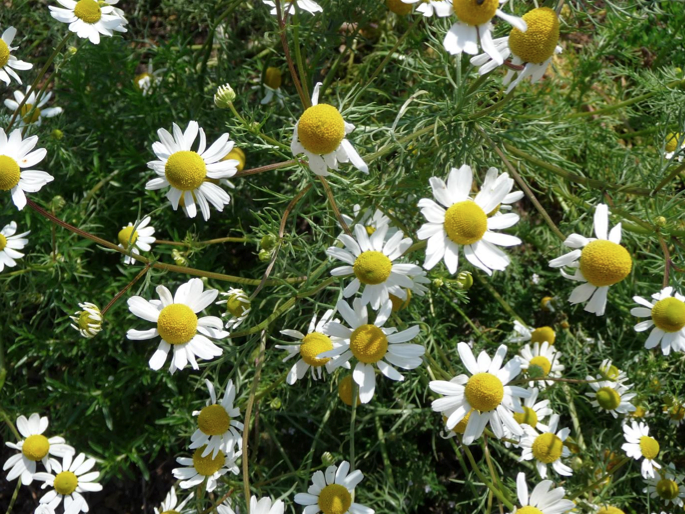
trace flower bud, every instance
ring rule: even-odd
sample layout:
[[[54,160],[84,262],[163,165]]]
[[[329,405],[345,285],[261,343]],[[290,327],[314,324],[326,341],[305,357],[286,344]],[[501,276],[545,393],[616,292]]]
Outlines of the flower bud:
[[[70,325],[75,329],[85,338],[91,338],[98,334],[102,329],[102,321],[103,321],[100,309],[95,304],[87,302],[79,303],[79,307],[83,309],[82,311],[77,311],[74,315],[69,317],[75,322]]]
[[[467,271],[461,271],[457,276],[457,280],[458,288],[463,290],[467,290],[471,288],[473,284],[473,277],[471,273]]]
[[[236,97],[235,91],[231,88],[230,84],[226,83],[218,88],[214,96],[214,102],[217,107],[221,109],[228,109]]]

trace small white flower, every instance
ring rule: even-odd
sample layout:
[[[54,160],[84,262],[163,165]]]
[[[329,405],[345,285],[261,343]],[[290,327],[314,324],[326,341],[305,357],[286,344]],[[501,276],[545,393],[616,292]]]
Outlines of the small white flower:
[[[305,506],[302,514],[315,514],[319,512],[326,514],[374,514],[374,510],[363,505],[353,502],[355,488],[363,479],[363,474],[359,469],[349,473],[350,466],[347,461],[343,461],[339,466],[331,465],[326,469],[325,474],[321,471],[316,471],[312,476],[312,484],[308,489],[308,493],[299,493],[294,496],[295,503]]]
[[[564,499],[565,493],[565,489],[562,487],[552,489],[553,482],[549,480],[543,480],[535,487],[531,495],[529,496],[525,473],[522,472],[517,475],[517,494],[520,505],[518,512],[540,512],[542,514],[562,514],[570,511],[576,507],[575,503],[570,500]],[[514,512],[517,512],[516,508]]]
[[[601,410],[610,412],[614,418],[618,418],[618,414],[625,415],[632,412],[635,412],[636,408],[630,401],[638,395],[635,393],[627,393],[632,385],[619,383],[620,382],[602,380],[601,376],[596,378],[588,375],[586,379],[595,392],[585,394],[592,399],[591,405]]]
[[[193,416],[198,416],[198,428],[191,437],[190,449],[204,448],[201,457],[206,457],[211,453],[213,458],[222,450],[231,449],[237,445],[238,449],[242,449],[242,437],[241,432],[245,425],[235,419],[240,415],[240,409],[234,406],[236,391],[232,379],[228,381],[221,404],[217,403],[217,397],[212,381],[205,380],[210,394],[210,398],[202,410],[192,412]]]
[[[655,461],[660,451],[660,445],[654,438],[649,436],[649,426],[645,423],[632,421],[631,425],[626,424],[623,426],[624,436],[626,441],[622,446],[628,457],[638,460],[642,459],[641,470],[643,478],[654,478],[654,468],[658,469],[662,467]]]
[[[173,469],[172,474],[177,480],[181,480],[180,487],[184,489],[192,488],[202,483],[207,479],[206,488],[206,492],[211,492],[216,488],[218,479],[229,471],[235,475],[239,475],[239,469],[236,463],[237,459],[242,455],[241,451],[235,452],[232,447],[226,450],[220,450],[215,457],[208,455],[204,457],[201,456],[204,451],[203,447],[195,450],[193,454],[192,458],[182,457],[177,458],[177,462],[185,467]]]
[[[283,514],[285,510],[285,503],[281,500],[273,501],[270,497],[263,497],[259,499],[255,496],[252,496],[250,500],[249,514]],[[232,507],[230,500],[226,500],[222,505],[217,506],[217,510],[218,514],[236,514]]]
[[[548,426],[545,431],[540,426],[540,434],[530,430],[521,440],[520,445],[522,449],[521,461],[535,460],[535,465],[538,472],[542,478],[546,478],[548,470],[547,466],[551,464],[556,473],[562,476],[570,476],[574,473],[571,468],[562,463],[561,458],[570,456],[570,452],[564,443],[570,433],[569,427],[557,430],[559,419],[558,414],[553,414],[550,418]]]
[[[666,140],[664,157],[669,160],[678,154],[676,158],[679,162],[682,162],[684,157],[682,150],[685,149],[685,133],[668,133]]]
[[[682,484],[682,475],[676,474],[676,467],[671,462],[657,473],[660,474],[652,478],[646,480],[648,486],[642,491],[649,494],[651,498],[659,498],[667,506],[671,504],[682,508],[684,506],[683,499],[685,496],[685,488]]]
[[[296,9],[295,4],[297,4],[297,8],[302,11],[308,12],[315,15],[318,12],[323,12],[323,8],[313,0],[291,0],[289,1],[281,2],[281,13],[284,17],[285,14],[292,15],[296,14]],[[262,2],[271,8],[270,13],[272,15],[278,15],[275,2],[272,0],[263,0]]]
[[[514,333],[511,334],[508,341],[517,343],[529,341],[533,343],[542,343],[546,342],[553,346],[556,339],[556,334],[553,328],[548,326],[539,327],[534,329],[526,326],[517,320],[514,320]]]
[[[282,81],[282,75],[280,70],[275,67],[267,67],[264,73],[262,84],[254,87],[253,89],[261,90],[263,87],[265,94],[260,103],[261,105],[265,105],[271,102],[275,97],[278,103],[282,106],[284,106],[285,95],[281,89]]]
[[[120,0],[104,0],[100,1],[92,0],[56,0],[63,8],[49,6],[52,17],[61,22],[69,24],[69,30],[81,38],[87,38],[94,44],[99,44],[101,35],[112,37],[114,31],[127,32],[126,25],[127,23],[120,10],[115,11],[114,5]]]
[[[137,224],[129,223],[118,233],[119,247],[129,251],[133,254],[139,255],[141,251],[151,251],[151,245],[156,240],[154,236],[155,228],[149,225],[151,218],[147,216]],[[129,255],[125,255],[124,262],[129,265],[135,262],[135,259]]]
[[[407,4],[414,4],[418,3],[420,4],[416,9],[417,12],[422,13],[424,17],[430,17],[434,16],[441,17],[446,17],[451,15],[454,13],[451,1],[443,0],[401,0]]]
[[[75,322],[70,326],[79,332],[83,338],[91,338],[98,334],[102,329],[102,322],[103,320],[101,312],[98,306],[89,302],[84,302],[78,304],[82,311],[77,311],[70,319]]]
[[[64,110],[60,107],[54,107],[44,108],[52,96],[52,92],[48,92],[38,100],[35,90],[29,94],[21,109],[18,120],[18,126],[23,126],[33,124],[40,126],[43,118],[50,118],[61,114]],[[4,100],[4,104],[11,112],[15,112],[24,100],[25,94],[18,90],[13,92],[14,100],[10,99]],[[28,94],[31,88],[27,85],[26,92]]]
[[[625,372],[619,369],[614,365],[613,365],[611,360],[605,358],[600,365],[599,369],[601,376],[607,380],[614,381],[621,384],[627,381],[628,378]]]
[[[251,301],[248,295],[241,289],[231,288],[226,292],[222,292],[220,295],[226,299],[215,302],[218,305],[226,305],[226,310],[221,317],[227,317],[225,328],[229,330],[233,330],[243,323],[248,316],[251,310]]]
[[[563,355],[547,342],[540,343],[536,342],[531,348],[531,344],[526,344],[520,351],[520,355],[516,357],[520,360],[522,370],[529,370],[530,366],[536,366],[542,370],[542,377],[560,378],[561,372],[565,369],[564,365],[560,364],[560,356]],[[542,388],[553,385],[555,381],[542,379],[529,382],[529,387],[534,387],[537,383]]]
[[[685,351],[685,297],[677,292],[674,292],[674,287],[667,287],[651,296],[656,301],[651,301],[639,296],[634,296],[633,300],[641,306],[631,309],[631,315],[638,317],[649,317],[650,319],[640,322],[634,326],[635,332],[643,332],[654,326],[645,343],[645,348],[650,349],[654,348],[660,344],[663,355],[669,355],[671,351]]]
[[[73,453],[65,453],[62,464],[56,460],[52,460],[52,466],[55,474],[44,472],[35,473],[34,478],[44,482],[42,488],[53,487],[40,500],[40,504],[46,504],[54,510],[64,501],[64,514],[76,514],[89,511],[89,506],[81,493],[88,492],[97,492],[102,490],[102,485],[94,482],[100,475],[98,471],[90,472],[96,463],[94,458],[88,458],[82,453],[73,459]]]
[[[153,512],[156,514],[164,514],[170,512],[175,512],[179,514],[183,514],[182,512],[187,503],[191,500],[193,496],[192,491],[179,505],[175,489],[176,488],[172,486],[164,501],[161,504],[159,509],[155,507]]]
[[[23,258],[24,254],[18,251],[24,248],[28,241],[24,236],[30,234],[30,230],[20,234],[16,234],[17,226],[13,220],[0,231],[0,272],[4,271],[4,266],[11,267],[17,266],[15,259],[19,259]]]
[[[161,74],[166,70],[163,69],[154,70],[152,61],[149,61],[145,71],[135,76],[133,81],[134,87],[140,91],[143,96],[148,96],[153,92],[154,88],[153,86],[158,86],[162,80]]]
[[[0,78],[6,85],[10,84],[12,77],[20,84],[22,84],[21,79],[14,70],[29,70],[34,66],[30,63],[19,60],[11,53],[19,47],[12,47],[11,45],[15,37],[17,32],[14,27],[8,27],[2,34],[0,41]]]
[[[371,236],[380,226],[385,225],[389,226],[386,237],[391,237],[399,229],[391,226],[391,219],[380,210],[378,209],[367,209],[361,212],[361,207],[358,203],[353,206],[354,217],[351,217],[345,214],[341,215],[343,219],[350,229],[353,230],[355,224],[360,224],[365,228],[368,235]]]
[[[527,425],[539,432],[547,432],[550,430],[547,424],[542,423],[546,417],[553,414],[553,410],[549,407],[550,401],[546,399],[538,402],[539,389],[534,387],[530,389],[531,395],[524,399],[522,407],[524,412],[517,412],[513,414],[515,420],[522,425]]]

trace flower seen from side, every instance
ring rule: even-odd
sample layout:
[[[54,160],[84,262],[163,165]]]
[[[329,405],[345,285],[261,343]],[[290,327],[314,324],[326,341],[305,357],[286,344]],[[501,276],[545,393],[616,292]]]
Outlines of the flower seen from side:
[[[223,450],[219,450],[214,457],[209,454],[202,458],[205,447],[199,447],[193,454],[192,458],[182,457],[177,458],[177,462],[183,467],[173,469],[172,474],[176,479],[181,481],[179,485],[183,489],[193,488],[205,482],[206,481],[205,488],[207,492],[212,492],[216,487],[219,478],[229,472],[229,471],[235,475],[239,475],[239,469],[236,463],[237,459],[242,455],[241,451],[235,452],[233,447]]]
[[[231,288],[226,292],[222,292],[221,295],[224,299],[216,302],[217,305],[225,305],[225,311],[221,316],[226,318],[225,328],[230,331],[235,329],[245,321],[249,315],[251,308],[251,300],[244,290],[235,288]]]
[[[102,329],[103,318],[100,310],[98,306],[89,302],[84,302],[78,304],[82,310],[74,313],[70,318],[74,323],[71,324],[71,327],[79,331],[80,335],[85,338],[91,338],[96,336]]]
[[[658,499],[663,502],[665,506],[671,505],[683,508],[685,495],[685,488],[682,484],[683,476],[676,473],[675,465],[671,463],[666,466],[657,472],[655,476],[646,480],[647,486],[644,490],[651,498]]]
[[[8,86],[12,78],[22,85],[21,77],[13,70],[25,71],[30,69],[34,66],[30,63],[19,60],[11,53],[19,47],[11,47],[12,43],[16,35],[17,31],[14,27],[8,27],[2,34],[0,38],[0,79]]]
[[[649,427],[646,423],[633,421],[630,424],[626,423],[623,427],[625,442],[622,446],[628,457],[637,460],[642,459],[641,467],[641,471],[643,478],[654,478],[655,475],[654,470],[662,467],[654,460],[658,457],[660,450],[660,446],[657,440],[649,435]]]
[[[587,376],[586,379],[591,387],[595,391],[585,394],[592,399],[591,405],[597,408],[601,411],[610,412],[614,418],[618,418],[619,414],[624,416],[636,411],[636,407],[630,401],[638,395],[629,391],[631,386],[614,381],[603,381],[601,376],[597,377]]]
[[[546,342],[550,345],[554,345],[556,338],[556,334],[553,328],[548,326],[544,326],[533,329],[523,324],[517,320],[514,320],[514,331],[509,338],[509,341],[518,343],[523,342],[528,342],[541,344]]]
[[[188,502],[192,499],[193,495],[192,492],[179,504],[175,488],[173,485],[172,487],[164,500],[161,504],[159,509],[155,507],[153,512],[156,514],[168,514],[172,513],[183,514],[187,514],[191,509],[185,513],[183,511]]]
[[[129,222],[127,226],[123,227],[119,232],[117,237],[119,242],[119,247],[133,254],[139,255],[141,250],[146,252],[151,250],[151,244],[155,242],[155,238],[153,235],[155,232],[155,228],[149,225],[151,218],[146,215],[139,223],[135,224]],[[125,255],[124,260],[125,264],[133,264],[136,260],[129,255]]]
[[[557,378],[561,377],[561,372],[566,368],[560,362],[560,358],[562,354],[547,342],[539,343],[537,342],[532,345],[527,344],[521,349],[518,358],[520,360],[522,369],[528,371],[529,376],[541,380],[537,380],[529,382],[529,387],[533,387],[537,384],[542,388],[555,384],[553,380],[546,380],[546,378]]]
[[[5,99],[4,104],[11,112],[15,112],[23,101],[24,105],[21,107],[18,119],[18,126],[24,126],[32,124],[40,126],[44,118],[50,118],[61,114],[64,110],[60,107],[45,107],[52,96],[52,92],[48,92],[38,99],[35,91],[28,94],[31,86],[27,86],[26,93],[28,97],[24,103],[26,95],[17,89],[13,94],[14,99]]]
[[[674,290],[674,288],[669,286],[652,295],[653,302],[639,296],[634,296],[633,300],[641,306],[631,309],[631,314],[639,318],[644,317],[650,318],[635,325],[634,328],[637,333],[652,329],[645,343],[645,348],[650,350],[660,345],[663,355],[669,355],[671,351],[685,351],[685,297]]]
[[[12,267],[16,266],[16,259],[24,258],[24,254],[20,252],[28,243],[27,235],[31,233],[28,231],[20,234],[16,234],[17,226],[13,220],[0,231],[0,273],[4,270],[5,266]]]

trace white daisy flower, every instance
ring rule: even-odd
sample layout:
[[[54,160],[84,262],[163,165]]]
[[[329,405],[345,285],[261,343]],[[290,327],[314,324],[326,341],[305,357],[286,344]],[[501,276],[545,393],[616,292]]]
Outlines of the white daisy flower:
[[[523,342],[542,343],[546,342],[553,346],[556,340],[556,335],[554,329],[548,326],[545,326],[533,329],[524,325],[517,320],[514,320],[514,333],[509,337],[508,341],[518,343]]]
[[[669,355],[671,351],[685,351],[685,297],[677,292],[674,292],[674,287],[667,287],[651,296],[656,301],[651,301],[639,296],[634,296],[633,300],[641,306],[631,309],[631,314],[636,317],[647,317],[652,318],[636,324],[634,328],[636,332],[643,332],[654,326],[645,343],[645,348],[650,349],[654,348],[660,344],[663,355]]]
[[[647,480],[647,487],[642,491],[649,494],[651,498],[659,498],[666,506],[670,505],[684,507],[683,499],[685,496],[685,489],[682,484],[682,475],[677,475],[675,467],[671,462],[668,465],[659,471],[659,475]]]
[[[369,324],[367,308],[358,297],[353,303],[353,308],[346,302],[342,300],[337,303],[337,310],[350,328],[336,321],[329,322],[325,329],[327,335],[341,338],[342,344],[338,347],[318,355],[319,359],[332,357],[333,367],[337,368],[342,366],[354,356],[357,360],[352,377],[359,387],[359,396],[362,403],[368,403],[373,397],[376,385],[375,365],[384,376],[395,381],[404,381],[404,376],[395,369],[392,365],[409,370],[414,369],[421,365],[425,349],[422,345],[407,343],[419,334],[420,328],[417,324],[398,333],[395,327],[383,327],[392,312],[392,305],[389,300],[381,305],[373,324]]]
[[[160,128],[157,133],[160,141],[153,143],[152,148],[157,157],[155,161],[148,162],[148,167],[156,172],[158,177],[147,182],[145,187],[149,190],[157,190],[170,186],[166,195],[175,211],[183,197],[182,207],[188,217],[193,218],[197,215],[196,201],[206,222],[210,218],[209,202],[220,212],[230,201],[230,196],[220,187],[209,179],[217,180],[229,178],[236,174],[238,161],[232,159],[222,160],[232,149],[234,145],[227,133],[222,134],[213,145],[206,149],[206,137],[204,131],[196,121],[190,121],[186,129],[183,133],[177,124],[173,123],[173,137],[167,130]],[[199,133],[200,138],[197,152],[191,149]]]
[[[386,237],[390,237],[395,234],[398,230],[397,228],[391,226],[391,219],[379,209],[373,210],[369,208],[361,212],[361,207],[358,203],[353,206],[354,217],[351,217],[345,214],[340,214],[348,227],[352,229],[355,224],[355,219],[357,220],[356,224],[364,226],[368,235],[372,236],[379,227],[383,225],[387,225],[389,226]]]
[[[330,374],[335,369],[333,361],[329,358],[320,359],[316,357],[324,352],[340,347],[342,343],[340,337],[326,335],[326,328],[335,311],[328,309],[318,322],[316,314],[312,318],[306,335],[296,330],[286,329],[279,332],[298,340],[298,344],[282,345],[275,345],[276,348],[286,350],[289,354],[283,359],[283,363],[297,355],[301,357],[291,368],[286,380],[289,385],[293,385],[297,380],[302,379],[311,368],[311,375],[314,380],[321,379],[323,375],[323,367]],[[349,368],[349,362],[344,367]],[[332,320],[337,322],[337,318]]]
[[[25,193],[32,193],[37,192],[45,185],[54,180],[54,177],[43,171],[27,169],[37,164],[45,158],[47,151],[43,148],[33,150],[38,142],[38,136],[31,136],[22,140],[21,129],[16,129],[11,132],[8,139],[4,129],[0,128],[0,191],[11,191],[12,199],[18,210],[22,210],[26,204],[26,198]]]
[[[621,223],[609,231],[609,214],[607,205],[599,204],[596,208],[594,216],[594,229],[597,239],[585,237],[574,233],[564,241],[564,245],[574,250],[549,262],[549,266],[557,268],[570,267],[576,270],[574,275],[570,275],[562,269],[561,274],[566,278],[583,283],[574,289],[569,299],[569,303],[576,304],[589,300],[584,309],[601,317],[605,311],[609,287],[624,280],[630,273],[632,268],[632,259],[625,247],[621,246]]]
[[[544,378],[541,380],[537,380],[529,382],[529,387],[533,387],[537,384],[542,388],[553,385],[555,381],[549,380],[545,380],[546,377],[557,378],[561,377],[561,372],[565,369],[564,365],[560,364],[560,358],[562,354],[547,342],[539,343],[535,342],[531,348],[531,344],[526,344],[520,351],[518,358],[521,364],[522,370],[528,370],[532,366],[537,366],[542,373],[533,376]]]
[[[473,55],[478,54],[479,41],[483,51],[499,64],[503,64],[503,59],[494,44],[492,36],[493,27],[491,20],[496,16],[523,32],[527,29],[526,23],[522,18],[507,14],[499,9],[499,4],[507,0],[483,0],[479,2],[472,0],[453,0],[453,9],[459,21],[452,26],[445,36],[443,44],[445,48],[450,54],[459,55],[463,52]]]
[[[318,12],[323,12],[323,8],[313,0],[291,0],[286,2],[281,2],[281,12],[284,17],[286,13],[293,16],[296,12],[295,2],[299,10],[308,12],[315,15]],[[277,15],[277,11],[275,2],[271,0],[263,0],[263,3],[271,8],[270,15]]]
[[[49,505],[45,504],[41,505],[39,505],[34,512],[34,514],[56,514],[54,509],[52,509]]]
[[[514,419],[521,425],[527,425],[539,432],[549,432],[550,430],[547,424],[542,423],[547,416],[551,416],[553,412],[549,406],[550,400],[542,400],[538,402],[539,389],[534,387],[530,389],[531,395],[524,399],[522,407],[523,412],[515,412],[513,415]]]
[[[433,411],[444,413],[448,418],[446,424],[448,429],[452,429],[469,414],[469,419],[464,434],[463,443],[469,445],[482,434],[488,422],[494,434],[500,439],[505,436],[504,428],[508,428],[508,433],[518,436],[523,435],[523,430],[514,418],[513,413],[524,413],[519,399],[531,397],[531,391],[515,386],[507,385],[521,372],[520,363],[515,357],[502,367],[508,349],[504,344],[498,348],[492,360],[485,351],[481,352],[477,360],[468,344],[461,342],[458,345],[458,352],[465,367],[472,377],[462,374],[449,381],[431,381],[429,386],[432,391],[445,396],[432,402]]]
[[[11,53],[19,47],[12,47],[11,45],[16,35],[17,31],[14,27],[8,27],[2,34],[0,41],[0,79],[8,85],[13,77],[19,84],[23,84],[21,80],[14,69],[22,71],[31,69],[33,64],[19,60]]]
[[[13,220],[0,231],[0,272],[4,271],[4,266],[11,267],[17,266],[15,259],[19,259],[23,258],[24,254],[18,251],[24,248],[28,241],[24,236],[30,234],[30,230],[20,234],[16,234],[17,226]]]
[[[450,273],[455,274],[458,267],[458,252],[462,246],[467,260],[491,276],[493,270],[504,270],[510,263],[509,257],[496,246],[506,247],[521,244],[521,240],[515,236],[494,232],[493,230],[508,228],[519,222],[519,215],[512,213],[494,215],[504,199],[511,191],[514,181],[506,175],[506,179],[500,180],[495,189],[482,189],[473,200],[469,196],[472,186],[473,176],[471,166],[463,165],[460,169],[452,168],[446,184],[441,178],[431,177],[430,182],[435,200],[424,198],[417,203],[427,220],[417,233],[419,239],[428,240],[424,268],[431,269],[443,258]]]
[[[173,346],[173,354],[169,370],[172,375],[177,369],[183,369],[189,362],[194,369],[199,369],[196,356],[208,361],[222,354],[222,350],[207,338],[220,339],[227,337],[228,333],[222,330],[222,323],[219,317],[209,316],[198,318],[197,314],[201,312],[213,302],[218,294],[218,290],[210,289],[203,292],[203,281],[197,277],[181,285],[173,296],[165,286],[159,286],[155,289],[161,300],[148,301],[139,296],[129,297],[128,304],[131,313],[145,320],[156,323],[156,328],[141,331],[133,329],[128,329],[127,338],[131,340],[146,340],[161,336],[160,345],[149,361],[150,368],[157,371],[164,365],[169,351]]]
[[[151,245],[156,239],[153,235],[155,232],[155,228],[149,225],[151,218],[147,215],[136,225],[130,222],[118,233],[119,247],[129,251],[133,254],[140,255],[140,251],[151,251]],[[124,261],[127,265],[135,262],[135,259],[129,255],[125,255]]]
[[[282,75],[279,69],[275,67],[267,67],[264,73],[264,78],[261,86],[256,86],[256,89],[261,89],[262,86],[265,91],[265,95],[260,102],[260,104],[265,105],[271,102],[275,97],[278,103],[283,107],[285,96],[281,89],[282,81]]]
[[[65,453],[62,463],[56,460],[52,460],[52,466],[55,474],[47,472],[37,472],[33,478],[44,482],[42,488],[53,487],[39,500],[40,504],[45,504],[54,510],[64,501],[64,514],[76,514],[89,511],[89,506],[81,493],[88,492],[97,492],[103,489],[102,485],[93,481],[99,477],[100,473],[96,471],[90,472],[96,463],[95,459],[87,457],[82,453],[74,458],[72,453]]]
[[[295,126],[291,147],[293,155],[305,154],[308,158],[309,168],[316,174],[320,176],[329,176],[328,169],[338,170],[338,162],[346,163],[350,162],[360,171],[368,174],[368,166],[363,160],[345,136],[353,131],[355,127],[344,120],[338,109],[331,105],[318,103],[319,93],[322,83],[318,82],[315,87],[312,97],[312,105],[302,115]]]
[[[354,227],[355,238],[343,233],[337,238],[344,244],[345,248],[330,246],[325,253],[331,257],[343,261],[346,265],[331,269],[331,275],[342,277],[355,276],[343,291],[343,297],[348,298],[356,294],[363,283],[364,289],[360,298],[363,305],[369,304],[375,310],[388,301],[390,293],[404,300],[408,297],[405,289],[412,289],[414,285],[410,275],[420,275],[421,268],[413,264],[405,263],[392,263],[397,259],[412,245],[412,240],[399,231],[386,241],[385,237],[389,228],[387,224],[381,226],[369,237],[364,226],[357,223]]]
[[[649,426],[645,423],[632,421],[631,425],[625,424],[623,427],[625,442],[621,448],[626,452],[627,456],[636,460],[642,459],[641,470],[643,478],[654,478],[654,468],[658,469],[662,467],[655,461],[660,451],[660,446],[657,440],[649,436]]]
[[[70,326],[79,332],[83,338],[91,338],[97,335],[102,329],[102,322],[103,320],[101,312],[98,306],[89,302],[84,302],[78,304],[82,311],[77,311],[70,319],[75,322]]]
[[[600,374],[604,379],[621,383],[626,382],[628,378],[625,372],[619,369],[614,365],[610,359],[604,359],[600,365],[599,370]]]
[[[557,430],[559,419],[558,414],[553,414],[550,418],[547,430],[540,429],[540,433],[531,432],[522,438],[520,444],[522,451],[520,460],[523,461],[535,460],[535,465],[538,472],[542,478],[546,478],[548,471],[547,466],[551,464],[555,472],[562,476],[570,476],[574,473],[571,468],[562,463],[561,459],[570,455],[569,449],[564,446],[564,442],[570,433],[569,427]]]
[[[23,485],[31,485],[37,469],[35,464],[41,461],[49,473],[55,461],[48,456],[62,457],[75,452],[74,448],[66,444],[62,437],[54,437],[48,438],[43,435],[49,424],[49,419],[34,412],[28,419],[22,415],[17,418],[16,426],[23,439],[15,443],[7,441],[4,443],[10,448],[20,452],[9,458],[3,465],[3,470],[10,470],[6,477],[9,482],[20,476]]]
[[[520,508],[515,508],[514,512],[520,514],[562,514],[570,511],[576,507],[575,503],[570,500],[564,499],[565,491],[564,487],[552,488],[553,482],[549,480],[544,480],[537,484],[529,497],[525,474],[521,471],[517,476],[517,494],[520,504]]]
[[[229,330],[233,330],[243,323],[250,313],[251,307],[251,301],[248,295],[241,289],[231,288],[226,292],[222,292],[220,295],[226,299],[215,302],[218,305],[226,305],[226,310],[221,317],[227,317],[225,328]]]
[[[285,510],[285,503],[281,500],[274,501],[269,497],[263,497],[259,499],[255,496],[252,496],[250,500],[249,513],[252,514],[283,514]],[[217,510],[218,514],[237,514],[232,508],[231,500],[227,500],[221,505],[217,506]]]
[[[664,405],[663,410],[667,415],[669,419],[669,423],[676,426],[680,426],[685,419],[685,404],[677,398],[674,398],[670,405]]]
[[[592,398],[591,405],[601,410],[610,412],[614,418],[618,418],[618,414],[625,415],[635,412],[636,408],[630,401],[638,395],[635,393],[627,393],[632,385],[619,383],[620,382],[602,380],[601,376],[596,378],[591,376],[585,377],[594,391],[585,395]]]
[[[174,512],[178,514],[183,514],[183,510],[187,503],[191,500],[193,496],[192,492],[180,503],[178,503],[178,499],[176,494],[175,487],[172,486],[164,501],[161,504],[159,509],[155,507],[153,512],[156,514],[167,514],[170,512]]]
[[[681,150],[685,149],[685,133],[669,133],[666,138],[665,150],[664,157],[669,160],[673,158],[678,153],[677,160],[680,162],[682,162],[684,156]]]
[[[115,11],[114,4],[118,3],[118,0],[104,0],[100,1],[92,0],[56,0],[63,8],[49,6],[52,17],[58,21],[69,24],[69,30],[81,38],[88,38],[92,44],[99,44],[101,35],[113,37],[113,31],[126,32],[126,21],[120,13]]]
[[[184,489],[192,488],[202,483],[207,479],[205,491],[211,492],[216,488],[218,479],[229,471],[235,475],[239,475],[239,469],[236,463],[237,459],[242,455],[241,451],[235,452],[233,447],[223,449],[218,451],[215,457],[208,455],[202,458],[205,448],[201,447],[194,451],[192,458],[182,457],[177,458],[177,462],[185,467],[173,469],[172,474],[177,480],[181,480],[180,487]]]
[[[163,78],[159,75],[165,71],[165,69],[154,70],[152,61],[149,61],[145,71],[135,76],[133,82],[135,88],[141,92],[143,96],[147,96],[153,92],[153,86],[158,86],[161,82]]]
[[[64,110],[60,107],[52,107],[44,108],[52,96],[52,92],[48,92],[38,100],[35,91],[28,94],[31,87],[27,85],[27,91],[28,97],[20,110],[18,126],[23,126],[33,124],[40,126],[43,118],[50,118],[61,114]],[[4,104],[11,112],[15,112],[24,100],[25,94],[18,90],[13,92],[14,100],[10,99],[4,100]]]
[[[446,17],[452,15],[454,12],[452,2],[444,0],[402,0],[403,3],[408,4],[414,4],[419,3],[419,6],[415,9],[425,17],[431,17],[435,16],[440,17]]]
[[[240,416],[240,409],[234,406],[236,391],[232,379],[228,381],[222,402],[217,404],[217,398],[214,387],[211,381],[205,380],[210,394],[210,398],[202,410],[192,412],[193,416],[198,416],[198,428],[191,437],[190,449],[204,448],[201,458],[212,454],[213,459],[221,449],[232,448],[237,445],[238,449],[242,449],[242,437],[241,432],[245,425],[235,419]]]
[[[307,493],[296,493],[294,500],[297,504],[305,506],[301,514],[315,514],[319,512],[326,514],[374,514],[374,510],[363,505],[353,502],[355,488],[363,479],[362,471],[358,470],[349,473],[350,466],[347,461],[343,461],[339,466],[332,465],[326,469],[325,474],[321,471],[316,471],[312,476],[312,484],[309,488]]]

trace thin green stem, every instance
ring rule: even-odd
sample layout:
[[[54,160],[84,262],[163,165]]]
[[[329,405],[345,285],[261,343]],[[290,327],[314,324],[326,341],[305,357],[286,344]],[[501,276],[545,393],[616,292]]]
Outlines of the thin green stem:
[[[247,237],[226,237],[220,238],[196,242],[180,242],[165,240],[155,240],[155,244],[174,246],[184,246],[189,247],[196,246],[205,246],[213,244],[226,243],[226,242],[243,243],[249,242],[252,240]]]
[[[652,196],[656,194],[668,184],[685,170],[685,163],[681,163],[681,164],[671,171],[656,187],[652,193]]]
[[[18,496],[19,491],[22,484],[21,477],[17,477],[17,483],[9,504],[7,511],[6,509],[6,514],[11,514],[14,505]]]
[[[473,470],[481,481],[485,484],[488,488],[508,509],[514,509],[514,504],[509,501],[507,497],[486,478],[480,470],[470,450],[467,445],[461,445],[470,463]]]
[[[356,383],[353,378],[350,383],[351,383],[351,395],[352,401],[350,421],[350,448],[349,455],[350,471],[355,471],[355,428],[357,405],[357,401],[354,400],[358,398],[358,388]]]
[[[293,30],[293,38],[295,57],[300,78],[300,80],[303,92],[306,98],[310,98],[310,94],[308,88],[308,80],[301,53],[301,49],[299,39],[299,8],[296,1],[293,5],[295,6],[296,12],[294,16],[294,23],[292,24]]]

